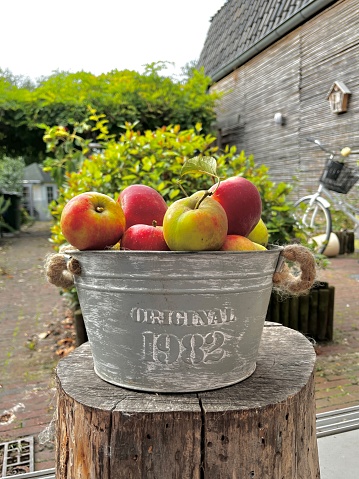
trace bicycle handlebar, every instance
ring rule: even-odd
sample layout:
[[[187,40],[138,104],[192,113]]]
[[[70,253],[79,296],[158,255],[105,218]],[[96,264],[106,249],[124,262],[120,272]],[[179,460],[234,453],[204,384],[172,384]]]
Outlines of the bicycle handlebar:
[[[319,140],[315,139],[311,137],[306,137],[306,140],[310,142],[314,143],[322,149],[322,150],[331,155],[332,159],[335,155],[340,154],[342,155],[340,156],[346,157],[350,155],[351,151],[352,150],[348,147],[345,147],[338,153],[334,151],[329,150],[324,147]]]

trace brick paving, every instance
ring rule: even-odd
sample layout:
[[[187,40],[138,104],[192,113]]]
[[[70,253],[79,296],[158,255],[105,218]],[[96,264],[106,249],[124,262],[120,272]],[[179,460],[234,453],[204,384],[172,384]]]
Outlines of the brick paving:
[[[54,368],[59,360],[55,325],[63,324],[67,313],[67,308],[57,289],[45,281],[43,268],[44,257],[53,250],[49,241],[49,223],[37,223],[31,228],[11,238],[0,238],[0,435],[0,443],[31,435],[35,436],[35,470],[42,470],[54,466],[54,441],[51,432],[53,428],[52,420],[55,408]],[[319,273],[319,278],[335,286],[334,338],[332,342],[314,345],[317,353],[316,396],[317,411],[321,412],[359,405],[359,253],[332,258],[329,267]]]
[[[35,437],[35,449],[36,471],[54,466],[54,445],[52,436],[45,433],[53,418],[55,403],[55,395],[53,371],[58,359],[54,347],[56,343],[53,334],[47,334],[54,328],[51,326],[65,317],[65,305],[57,290],[45,280],[43,268],[45,255],[53,250],[49,241],[49,223],[36,223],[32,228],[13,237],[0,239],[0,404],[0,442],[6,442],[30,435]],[[41,443],[39,437],[44,439]]]
[[[329,267],[319,273],[319,278],[335,287],[334,322],[334,334],[333,341],[329,343],[323,343],[316,345],[317,358],[316,385],[316,403],[318,412],[322,412],[359,405],[359,252],[349,255],[341,255],[335,258],[331,258]]]

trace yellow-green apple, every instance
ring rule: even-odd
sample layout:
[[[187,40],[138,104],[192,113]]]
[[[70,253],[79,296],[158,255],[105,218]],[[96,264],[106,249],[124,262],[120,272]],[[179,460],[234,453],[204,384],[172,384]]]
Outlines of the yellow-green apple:
[[[264,246],[254,242],[243,236],[239,235],[227,235],[226,239],[224,243],[221,248],[221,251],[252,251],[267,250]]]
[[[74,197],[66,204],[62,212],[60,223],[62,232],[67,241],[73,246],[81,250],[98,250],[115,245],[121,238],[125,229],[125,217],[120,204],[107,195],[96,192],[85,192]]]
[[[263,222],[262,217],[254,228],[247,236],[247,238],[256,243],[260,244],[267,247],[269,236],[268,230],[265,223]]]
[[[254,242],[255,245],[257,250],[267,250],[266,246],[262,245],[258,243],[256,243]]]
[[[228,224],[227,216],[222,206],[210,197],[207,196],[207,192],[203,191],[199,191],[189,197],[184,198],[176,201],[169,206],[165,214],[163,224],[163,231],[165,240],[171,251],[190,251],[219,250],[226,239]]]
[[[124,212],[126,220],[126,229],[136,224],[143,224],[152,225],[153,221],[155,221],[159,227],[163,224],[163,218],[168,206],[160,193],[153,188],[146,185],[138,184],[127,186],[120,194],[118,200]]]
[[[163,226],[157,226],[155,220],[152,225],[137,224],[129,227],[124,233],[121,240],[121,244],[120,248],[123,250],[160,251],[168,251],[169,249],[163,235]]]
[[[213,192],[212,198],[221,204],[226,212],[228,220],[228,234],[234,234],[243,236],[247,236],[257,224],[261,216],[262,204],[260,194],[255,185],[251,181],[239,176],[228,178],[220,182],[219,186],[215,185],[209,190]]]

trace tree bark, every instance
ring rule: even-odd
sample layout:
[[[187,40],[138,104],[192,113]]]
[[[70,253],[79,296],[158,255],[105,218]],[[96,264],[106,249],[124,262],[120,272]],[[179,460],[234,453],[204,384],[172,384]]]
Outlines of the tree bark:
[[[99,378],[94,372],[90,347],[87,342],[59,363],[56,373],[58,394],[56,463],[57,479],[230,479],[312,479],[320,477],[316,435],[314,385],[315,354],[312,345],[301,333],[274,323],[265,323],[256,370],[251,377],[233,386],[207,392],[183,394],[157,394],[132,391],[109,384]]]

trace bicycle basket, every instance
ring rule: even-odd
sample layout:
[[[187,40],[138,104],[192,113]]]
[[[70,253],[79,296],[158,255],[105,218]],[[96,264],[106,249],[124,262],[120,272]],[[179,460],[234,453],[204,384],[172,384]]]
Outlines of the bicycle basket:
[[[339,176],[341,172],[344,165],[342,162],[335,161],[331,160],[328,160],[322,175],[325,179],[328,178],[331,180],[336,180]]]
[[[355,184],[359,179],[359,171],[356,169],[347,166],[342,163],[335,161],[329,160],[324,170],[320,179],[320,182],[328,189],[336,192],[345,194],[349,192],[350,190]]]

